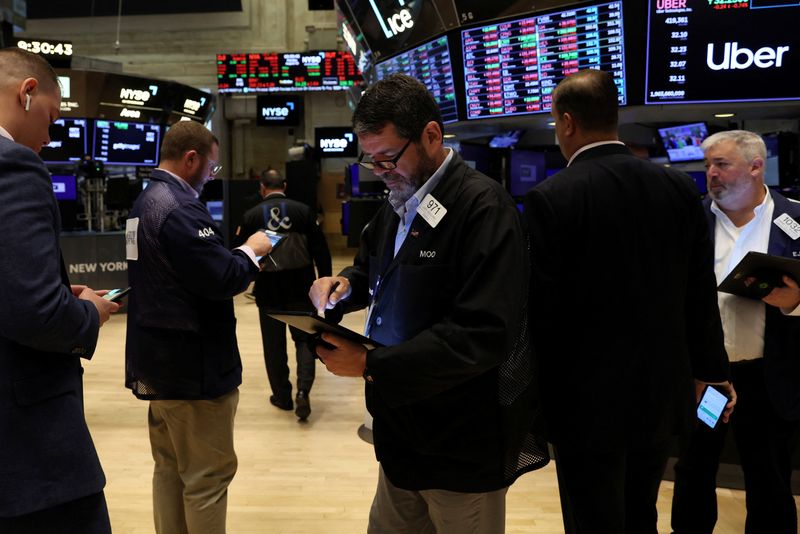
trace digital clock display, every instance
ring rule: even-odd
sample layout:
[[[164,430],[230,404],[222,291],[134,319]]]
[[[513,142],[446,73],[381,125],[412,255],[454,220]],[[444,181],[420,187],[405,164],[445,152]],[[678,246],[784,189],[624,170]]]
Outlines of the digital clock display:
[[[73,52],[72,43],[67,41],[46,40],[38,39],[20,39],[17,44],[18,47],[29,52],[45,56],[72,56]]]

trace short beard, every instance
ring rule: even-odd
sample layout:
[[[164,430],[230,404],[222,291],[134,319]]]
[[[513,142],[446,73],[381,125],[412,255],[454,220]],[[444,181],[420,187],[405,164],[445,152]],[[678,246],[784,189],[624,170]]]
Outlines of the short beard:
[[[400,208],[415,194],[418,189],[418,187],[414,184],[403,181],[394,189],[390,190],[388,200],[394,210],[398,210]]]
[[[394,210],[401,208],[437,170],[434,160],[418,147],[417,151],[418,157],[418,164],[415,170],[414,177],[410,182],[404,180],[400,182],[401,185],[390,191],[388,199]]]

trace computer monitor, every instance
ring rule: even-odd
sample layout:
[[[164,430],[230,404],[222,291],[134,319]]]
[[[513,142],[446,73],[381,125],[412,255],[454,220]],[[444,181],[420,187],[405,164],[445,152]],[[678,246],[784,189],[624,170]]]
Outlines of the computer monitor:
[[[524,150],[512,150],[510,153],[509,164],[509,179],[508,184],[509,192],[512,196],[517,197],[522,196],[539,182],[543,181],[546,177],[546,156],[544,152]]]
[[[94,159],[102,162],[106,165],[139,166],[157,166],[161,133],[160,126],[153,124],[100,120],[96,120],[94,131]]]
[[[702,142],[708,135],[708,130],[705,123],[693,123],[658,129],[659,135],[666,151],[670,162],[675,163],[693,161],[701,161],[705,158],[700,146]]]
[[[489,145],[492,148],[512,148],[518,143],[523,133],[523,130],[513,130],[496,135],[490,140]]]
[[[57,200],[62,201],[77,201],[77,196],[76,177],[73,175],[51,175],[53,191]]]
[[[692,178],[701,194],[707,194],[707,186],[706,175],[705,171],[687,171],[687,174]]]
[[[221,223],[223,220],[223,200],[210,200],[206,202],[206,206],[213,220]]]
[[[51,142],[40,150],[40,157],[46,164],[69,164],[79,162],[88,151],[87,140],[87,119],[69,118],[65,117],[59,119],[52,123],[49,130]]]

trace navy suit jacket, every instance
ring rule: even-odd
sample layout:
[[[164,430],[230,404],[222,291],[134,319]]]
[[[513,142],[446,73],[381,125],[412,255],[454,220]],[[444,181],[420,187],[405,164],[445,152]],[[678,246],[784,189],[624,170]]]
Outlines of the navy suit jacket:
[[[800,420],[800,317],[787,316],[774,306],[766,305],[766,311],[764,341],[765,377],[768,392],[774,408],[782,417],[793,420]],[[794,240],[772,222],[769,237],[768,254],[778,256],[800,259],[800,239]],[[800,220],[800,203],[788,199],[774,191],[770,191],[774,204],[773,219],[787,213],[796,220]],[[710,198],[704,202],[709,225],[711,239],[714,240],[716,217],[710,208],[711,202]]]
[[[99,327],[99,317],[93,305],[72,296],[59,248],[60,218],[49,175],[45,166],[33,151],[0,136],[0,517],[16,516],[55,506],[101,491],[106,482],[85,421],[83,409],[81,357],[89,358],[94,353]]]

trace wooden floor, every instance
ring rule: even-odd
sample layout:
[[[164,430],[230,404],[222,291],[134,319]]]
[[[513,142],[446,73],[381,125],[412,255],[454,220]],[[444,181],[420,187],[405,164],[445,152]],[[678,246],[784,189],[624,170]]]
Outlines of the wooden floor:
[[[228,531],[233,534],[297,534],[301,533],[350,534],[364,532],[377,477],[377,466],[371,446],[359,439],[356,432],[365,415],[362,380],[334,377],[318,364],[316,381],[311,396],[313,411],[307,423],[299,423],[292,412],[281,411],[268,404],[267,383],[262,354],[257,309],[254,303],[240,295],[236,300],[239,345],[244,365],[244,376],[236,422],[236,448],[240,466],[229,492]],[[146,421],[147,403],[136,399],[124,387],[124,361],[125,315],[118,315],[102,327],[99,347],[93,359],[86,363],[85,388],[86,414],[108,481],[105,491],[115,534],[152,534],[151,476],[152,468]],[[563,533],[555,474],[553,465],[524,476],[509,490],[507,502],[507,533]],[[744,493],[737,491],[719,489],[720,517],[716,534],[732,534],[744,532]],[[663,482],[659,498],[659,532],[668,533],[672,483]],[[363,313],[346,317],[345,324],[357,330],[363,326]],[[350,259],[347,255],[335,258],[334,273]]]

